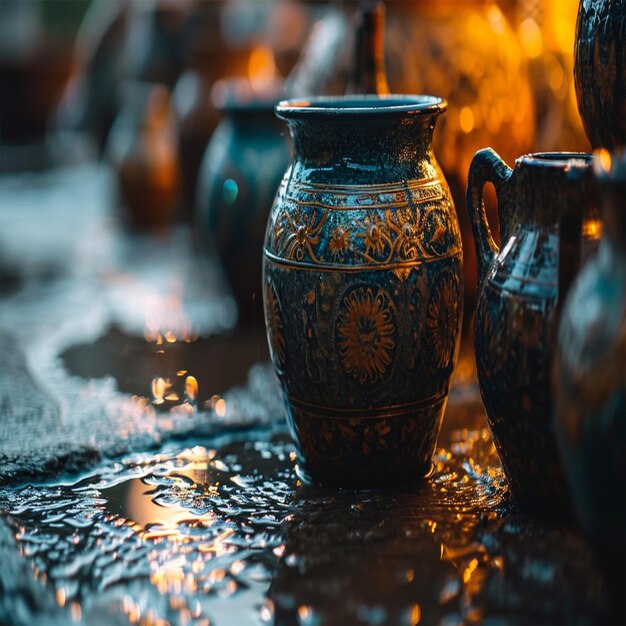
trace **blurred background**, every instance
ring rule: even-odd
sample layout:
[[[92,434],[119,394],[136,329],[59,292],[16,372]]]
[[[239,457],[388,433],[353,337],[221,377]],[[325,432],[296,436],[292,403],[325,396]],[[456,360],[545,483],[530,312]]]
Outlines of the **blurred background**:
[[[108,172],[98,191],[102,211],[108,212],[107,227],[131,235],[188,231],[184,246],[221,267],[221,276],[239,309],[239,322],[263,324],[258,295],[260,251],[269,206],[289,158],[285,127],[273,117],[272,107],[279,98],[356,92],[358,20],[373,2],[309,2],[289,0],[1,0],[0,13],[0,179],[15,181],[15,174],[79,171],[88,163]],[[474,151],[490,145],[509,162],[531,150],[590,150],[577,110],[573,77],[573,51],[578,0],[390,0],[385,3],[385,67],[391,93],[426,93],[445,97],[450,104],[435,133],[435,151],[452,190],[464,237],[467,313],[471,311],[476,279],[473,245],[464,203],[465,180]],[[43,277],[54,272],[54,261],[43,252],[49,240],[66,241],[59,247],[72,250],[80,231],[66,228],[77,221],[82,208],[71,201],[52,219],[46,219],[46,193],[25,228],[21,246],[16,246],[12,223],[25,217],[12,208],[12,189],[4,190],[0,210],[9,234],[0,238],[1,284],[4,290],[23,278],[24,268]],[[485,189],[489,211],[495,220],[493,190]],[[89,235],[97,248],[97,227]],[[24,245],[31,233],[34,245]]]

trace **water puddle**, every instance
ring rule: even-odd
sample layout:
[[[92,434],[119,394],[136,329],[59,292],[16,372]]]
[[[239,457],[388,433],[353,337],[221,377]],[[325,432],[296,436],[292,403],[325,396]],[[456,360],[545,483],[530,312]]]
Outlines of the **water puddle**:
[[[205,401],[215,394],[220,395],[227,390],[245,381],[245,374],[253,364],[267,361],[269,357],[264,327],[239,330],[235,333],[200,337],[177,337],[170,333],[156,334],[146,339],[130,335],[113,325],[103,335],[93,342],[72,347],[64,351],[60,358],[68,373],[89,380],[109,377],[114,378],[119,391],[137,396],[152,397],[151,382],[160,379],[169,384],[173,392],[182,398],[184,393],[184,381],[189,376],[193,376],[198,385],[196,392],[201,401]],[[223,354],[234,354],[236,358],[223,359]],[[164,403],[170,408],[178,399]]]
[[[335,491],[301,484],[296,477],[294,448],[285,432],[258,430],[198,441],[171,443],[156,452],[129,455],[73,481],[0,491],[0,507],[34,576],[54,598],[58,609],[71,620],[82,623],[201,626],[212,624],[355,624],[480,623],[495,618],[504,623],[529,616],[525,590],[531,575],[534,594],[551,595],[554,606],[545,614],[563,617],[572,589],[550,573],[545,560],[562,572],[571,565],[555,562],[549,546],[559,536],[519,520],[512,537],[508,490],[487,430],[451,430],[445,446],[437,451],[433,475],[409,492]],[[587,609],[597,600],[583,544],[570,532],[571,551],[579,562],[578,595]],[[507,573],[538,539],[543,547],[524,568]],[[519,589],[513,606],[499,592],[517,576]],[[580,600],[572,605],[580,616]]]
[[[36,577],[53,586],[58,604],[81,607],[81,616],[107,611],[124,613],[131,623],[149,623],[206,624],[209,616],[229,614],[228,623],[248,623],[260,620],[260,609],[278,557],[272,552],[281,543],[281,525],[291,506],[293,471],[291,443],[283,436],[273,439],[265,436],[265,440],[234,441],[217,448],[196,446],[173,452],[131,455],[73,484],[29,487],[3,494],[21,554],[30,560]],[[100,606],[98,594],[109,591],[106,607]]]

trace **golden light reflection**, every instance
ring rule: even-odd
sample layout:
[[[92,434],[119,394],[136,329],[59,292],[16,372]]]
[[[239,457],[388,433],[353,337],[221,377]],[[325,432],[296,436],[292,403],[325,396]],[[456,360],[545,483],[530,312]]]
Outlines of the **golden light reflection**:
[[[80,621],[82,616],[82,612],[80,604],[76,602],[72,602],[70,606],[70,611],[71,617],[74,622],[78,622]]]
[[[176,293],[165,296],[150,296],[145,298],[144,307],[144,339],[161,347],[165,343],[171,344],[181,341],[189,343],[198,339],[199,334],[193,327],[185,311],[182,298],[182,285],[176,287]]]
[[[471,108],[466,106],[461,109],[459,116],[459,123],[461,130],[465,133],[469,133],[473,130],[474,126],[474,115]]]
[[[66,593],[64,588],[58,588],[56,592],[56,601],[58,605],[62,607],[65,606],[66,598]]]
[[[410,606],[409,611],[409,624],[412,626],[416,626],[420,622],[421,618],[421,609],[420,605],[416,603]]]
[[[310,606],[306,605],[302,605],[300,606],[299,606],[297,611],[299,619],[302,621],[307,621],[310,617],[312,613],[312,609]]]
[[[171,383],[160,377],[158,377],[153,379],[152,384],[152,388],[153,404],[159,405],[164,403],[166,394],[171,387]]]
[[[606,148],[601,148],[594,151],[594,156],[596,157],[594,160],[594,165],[602,171],[606,173],[611,172],[612,162],[612,158],[610,153]]]
[[[215,558],[232,552],[235,548],[229,544],[229,538],[235,533],[234,529],[227,528],[197,544],[197,535],[189,535],[185,531],[188,524],[198,524],[208,529],[222,519],[211,511],[200,514],[188,510],[177,502],[186,500],[179,497],[173,505],[164,506],[155,501],[156,488],[138,478],[128,482],[125,511],[126,519],[120,518],[120,522],[133,528],[141,538],[147,541],[156,541],[154,550],[149,551],[150,569],[150,581],[160,594],[168,596],[169,608],[177,613],[177,623],[192,623],[209,625],[209,620],[202,619],[202,605],[194,595],[200,592],[206,593],[219,584],[224,593],[233,594],[238,590],[238,582],[230,577],[242,571],[246,565],[241,561],[234,561],[227,571],[221,568],[209,568],[206,564]],[[173,481],[172,489],[190,492],[191,500],[200,485],[204,495],[217,492],[218,483],[204,484],[213,480],[210,473],[214,465],[219,461],[215,459],[216,451],[199,446],[187,449],[177,456],[168,475]],[[162,626],[170,622],[159,617],[154,609],[146,609],[133,601],[130,596],[125,596],[120,607],[131,624]],[[167,537],[167,544],[161,543],[162,537]]]
[[[267,90],[272,84],[276,77],[276,66],[273,52],[269,47],[261,45],[254,48],[251,53],[248,65],[248,73],[250,82],[253,90],[257,93],[261,93]]]
[[[441,559],[453,564],[460,576],[462,583],[463,604],[466,608],[465,617],[471,623],[479,621],[482,615],[479,609],[472,606],[472,600],[481,590],[490,571],[494,567],[501,572],[503,567],[503,559],[499,556],[491,558],[483,545],[475,543],[461,546],[451,546],[441,543]]]
[[[260,617],[263,622],[270,622],[273,618],[275,608],[273,600],[267,600],[260,610]]]
[[[226,414],[226,403],[224,399],[220,398],[220,399],[216,401],[214,409],[217,416],[220,417],[224,417]]]
[[[186,399],[191,403],[195,402],[197,397],[198,389],[198,383],[196,378],[192,376],[187,376],[185,383],[185,389]]]
[[[542,34],[538,24],[534,19],[529,17],[520,23],[519,30],[520,40],[525,51],[528,57],[533,58],[539,57],[542,51],[543,43]]]
[[[600,240],[602,233],[602,221],[598,219],[592,219],[586,220],[583,223],[582,233],[584,238],[590,240]]]
[[[211,526],[219,518],[211,511],[201,515],[191,513],[181,505],[163,506],[153,501],[152,495],[153,487],[147,485],[140,480],[130,481],[125,510],[128,519],[127,524],[133,527],[143,539],[150,539],[167,537],[174,541],[184,540],[177,527],[180,523],[192,520],[200,522],[207,527]],[[195,484],[185,487],[190,490],[195,488]]]

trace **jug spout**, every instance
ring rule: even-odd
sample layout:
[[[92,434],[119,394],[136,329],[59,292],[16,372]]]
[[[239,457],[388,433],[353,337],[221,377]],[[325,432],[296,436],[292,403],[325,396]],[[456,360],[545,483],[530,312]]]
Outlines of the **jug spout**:
[[[508,231],[513,211],[513,203],[508,196],[508,190],[513,171],[493,149],[485,148],[476,152],[469,169],[466,201],[472,225],[476,251],[479,288],[485,280],[499,250],[495,242],[488,222],[483,199],[483,189],[486,182],[491,182],[495,187],[498,203],[498,218],[501,230]]]

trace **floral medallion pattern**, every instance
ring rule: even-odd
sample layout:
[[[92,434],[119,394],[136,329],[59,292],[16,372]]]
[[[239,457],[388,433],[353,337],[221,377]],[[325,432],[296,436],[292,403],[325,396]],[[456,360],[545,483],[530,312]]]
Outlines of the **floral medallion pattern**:
[[[337,345],[344,369],[362,384],[374,382],[384,375],[392,360],[395,347],[394,336],[395,332],[394,315],[394,306],[386,292],[379,288],[375,293],[372,288],[361,288],[352,291],[343,298],[342,308],[337,321]]]
[[[437,368],[447,368],[453,357],[456,344],[460,314],[460,303],[458,281],[451,275],[447,275],[436,287],[428,305],[426,324],[428,331],[427,338],[433,350],[434,362]]]
[[[291,213],[283,210],[274,226],[273,239],[280,248],[285,259],[300,262],[308,258],[318,261],[315,250],[320,243],[320,233],[328,217],[328,213],[316,210],[308,211],[302,206],[299,211]]]
[[[328,250],[333,261],[338,261],[343,259],[351,246],[351,230],[342,226],[336,226],[332,232],[328,246]]]

